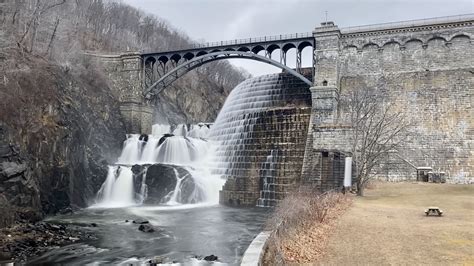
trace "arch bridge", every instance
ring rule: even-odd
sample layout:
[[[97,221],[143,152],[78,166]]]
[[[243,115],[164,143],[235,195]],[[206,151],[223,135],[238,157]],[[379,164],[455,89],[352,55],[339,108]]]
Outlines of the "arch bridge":
[[[144,90],[145,95],[148,99],[159,93],[177,79],[188,72],[204,64],[218,60],[235,58],[248,59],[262,62],[270,64],[298,77],[311,86],[311,82],[300,74],[302,67],[302,51],[308,47],[312,48],[312,60],[313,72],[315,62],[314,55],[315,39],[312,32],[307,33],[302,33],[254,38],[199,44],[184,49],[141,54],[143,64]],[[287,54],[293,48],[296,53],[296,70],[287,66],[288,61]],[[272,58],[272,52],[279,50],[280,54],[279,58]]]

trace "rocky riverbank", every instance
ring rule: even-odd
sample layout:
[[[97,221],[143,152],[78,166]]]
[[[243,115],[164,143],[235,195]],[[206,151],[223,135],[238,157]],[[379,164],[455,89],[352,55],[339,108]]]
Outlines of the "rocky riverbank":
[[[0,262],[5,261],[26,262],[28,258],[38,256],[47,251],[58,247],[78,242],[89,240],[95,240],[96,236],[91,232],[85,231],[83,225],[79,226],[67,224],[58,224],[43,222],[30,223],[24,221],[7,228],[0,229]],[[87,226],[93,227],[98,226],[95,224],[91,224]]]

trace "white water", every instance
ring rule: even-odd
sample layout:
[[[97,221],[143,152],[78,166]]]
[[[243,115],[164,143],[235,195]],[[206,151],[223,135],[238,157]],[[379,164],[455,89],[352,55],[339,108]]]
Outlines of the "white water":
[[[141,140],[140,135],[130,134],[124,142],[123,150],[115,166],[109,166],[108,176],[97,194],[97,203],[92,207],[126,207],[141,204],[147,199],[146,167],[142,174],[143,178],[139,187],[138,191],[134,191],[134,176],[131,169],[133,165],[144,165],[160,163],[179,166],[188,171],[195,184],[195,189],[186,201],[201,204],[217,204],[219,200],[219,191],[225,182],[220,177],[211,173],[212,162],[214,155],[215,148],[213,143],[204,139],[209,130],[205,124],[192,126],[191,134],[188,134],[186,125],[179,125],[172,133],[178,135],[167,137],[159,142],[164,134],[169,134],[170,126],[166,125],[153,125],[153,134],[148,136],[148,141]],[[181,188],[182,182],[187,176],[180,177],[176,168],[173,168],[176,178],[176,185],[174,190],[170,192],[166,205],[176,206],[181,204]]]
[[[176,184],[175,188],[171,193],[169,200],[167,201],[167,205],[178,205],[179,203],[179,199],[181,196],[181,184],[183,180],[183,179],[187,177],[187,175],[180,177],[178,172],[175,168],[173,169],[175,176],[176,180]]]
[[[113,166],[109,166],[108,174],[106,179],[98,193],[99,204],[95,205],[97,207],[104,207],[108,208],[121,207],[132,206],[138,203],[134,201],[133,180],[133,174],[131,168],[127,167]]]
[[[276,200],[275,196],[276,168],[275,170],[277,155],[276,157],[276,153],[273,149],[270,154],[267,158],[265,163],[263,164],[262,168],[263,187],[260,193],[260,197],[257,201],[257,207],[266,207],[275,206]]]
[[[159,138],[163,136],[165,134],[171,133],[171,129],[170,125],[158,124],[156,124],[152,126],[152,135],[155,137]]]

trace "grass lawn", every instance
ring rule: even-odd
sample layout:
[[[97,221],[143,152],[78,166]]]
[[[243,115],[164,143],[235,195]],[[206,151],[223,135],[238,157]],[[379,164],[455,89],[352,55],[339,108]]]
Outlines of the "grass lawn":
[[[421,183],[377,183],[373,189],[366,190],[365,196],[355,198],[353,205],[338,221],[331,236],[324,256],[318,263],[326,265],[474,265],[474,185],[460,185]],[[430,206],[438,206],[444,213],[442,217],[434,216],[425,216],[424,210]]]

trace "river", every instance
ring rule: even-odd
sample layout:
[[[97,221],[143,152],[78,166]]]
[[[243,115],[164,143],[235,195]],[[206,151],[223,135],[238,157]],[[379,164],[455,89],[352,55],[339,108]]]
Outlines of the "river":
[[[30,260],[30,264],[64,264],[68,265],[101,264],[142,264],[157,256],[163,257],[164,262],[188,265],[204,264],[208,263],[197,259],[212,254],[218,256],[220,263],[235,265],[239,264],[243,254],[255,236],[261,231],[270,210],[265,208],[232,208],[218,205],[210,206],[198,206],[183,205],[181,206],[143,206],[111,209],[91,208],[85,209],[70,215],[53,216],[47,219],[51,222],[76,224],[95,233],[99,239],[54,249],[37,258]],[[131,222],[135,219],[145,219],[158,230],[152,233],[145,233],[138,230],[138,225]],[[90,226],[94,222],[98,227]]]

